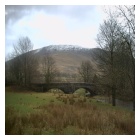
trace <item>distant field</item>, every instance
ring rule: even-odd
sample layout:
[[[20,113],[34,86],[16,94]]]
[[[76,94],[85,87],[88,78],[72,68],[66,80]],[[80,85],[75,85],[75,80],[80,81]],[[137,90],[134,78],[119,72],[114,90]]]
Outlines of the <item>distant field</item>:
[[[6,129],[5,132],[7,134],[17,134],[21,135],[24,134],[35,135],[39,135],[43,134],[49,135],[62,134],[60,135],[71,134],[122,134],[135,135],[135,119],[134,112],[122,109],[117,107],[113,107],[109,104],[99,102],[94,98],[88,98],[76,94],[70,95],[59,93],[38,93],[26,91],[20,92],[7,90],[5,96],[6,117],[5,120]]]

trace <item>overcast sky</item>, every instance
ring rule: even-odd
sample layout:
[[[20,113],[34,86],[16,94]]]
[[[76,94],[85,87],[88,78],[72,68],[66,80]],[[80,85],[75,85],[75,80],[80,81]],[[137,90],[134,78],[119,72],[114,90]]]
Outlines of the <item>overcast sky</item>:
[[[34,49],[37,49],[45,46],[52,45],[65,45],[63,44],[72,45],[78,45],[82,47],[92,48],[97,47],[97,45],[95,39],[98,32],[99,26],[103,21],[104,18],[105,20],[105,15],[103,11],[103,6],[77,6],[79,5],[73,6],[54,6],[56,5],[50,6],[26,6],[22,5],[18,6],[14,6],[14,5],[11,6],[9,5],[5,6],[5,25],[6,23],[5,37],[6,41],[5,42],[6,47],[5,50],[6,55],[12,51],[13,44],[16,43],[17,39],[21,36],[28,36],[31,40],[34,45]]]

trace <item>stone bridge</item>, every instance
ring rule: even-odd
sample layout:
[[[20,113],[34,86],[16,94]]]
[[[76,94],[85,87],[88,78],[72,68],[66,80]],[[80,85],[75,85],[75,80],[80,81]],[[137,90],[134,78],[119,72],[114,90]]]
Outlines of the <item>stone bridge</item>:
[[[82,88],[83,88],[90,92],[91,96],[96,95],[96,92],[94,88],[94,84],[92,83],[55,83],[45,84],[41,84],[35,83],[37,84],[32,84],[32,89],[36,91],[43,92],[45,92],[51,89],[58,89],[62,90],[65,94],[69,94],[74,93],[77,89]]]

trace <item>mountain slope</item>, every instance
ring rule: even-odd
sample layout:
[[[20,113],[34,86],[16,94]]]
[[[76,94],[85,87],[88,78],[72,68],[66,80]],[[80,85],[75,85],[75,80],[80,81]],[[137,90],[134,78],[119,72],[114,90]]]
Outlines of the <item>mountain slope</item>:
[[[47,54],[49,53],[53,58],[55,61],[55,63],[56,67],[60,74],[59,73],[59,78],[54,82],[60,82],[58,81],[65,82],[78,82],[79,80],[79,76],[78,69],[83,61],[90,61],[93,65],[95,71],[97,71],[97,64],[95,59],[94,61],[92,57],[91,56],[91,55],[94,50],[95,49],[90,49],[79,47],[81,46],[67,45],[50,45],[52,46],[47,46],[39,49],[33,50],[31,53],[36,57],[39,62],[38,64],[39,64],[38,68],[37,68],[41,76],[41,71],[42,57]],[[39,82],[43,82],[43,77],[36,76],[34,79],[34,81]]]
[[[92,49],[83,48],[78,46],[68,45],[53,45],[51,46],[43,47],[43,48],[36,50],[34,50],[35,55],[39,55],[37,56],[41,57],[46,53],[44,52],[49,52],[53,58],[54,58],[57,69],[60,73],[60,77],[61,81],[65,81],[69,82],[78,81],[79,79],[78,68],[81,65],[82,61],[91,61],[96,72],[97,68],[97,66],[96,61],[93,60],[91,56],[91,53]],[[40,63],[41,65],[41,62]]]

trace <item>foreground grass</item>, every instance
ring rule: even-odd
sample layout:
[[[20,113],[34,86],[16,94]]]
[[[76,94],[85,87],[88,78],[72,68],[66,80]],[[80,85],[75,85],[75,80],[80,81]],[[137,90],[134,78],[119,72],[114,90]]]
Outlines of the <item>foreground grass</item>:
[[[35,93],[31,92],[25,93],[14,93],[8,92],[10,93],[6,93],[6,114],[5,121],[6,119],[5,126],[5,134],[38,134],[36,135],[44,134],[122,134],[135,135],[135,119],[134,112],[114,107],[110,105],[98,102],[94,99],[90,98],[85,98],[80,96],[74,95],[59,94],[47,93]]]

